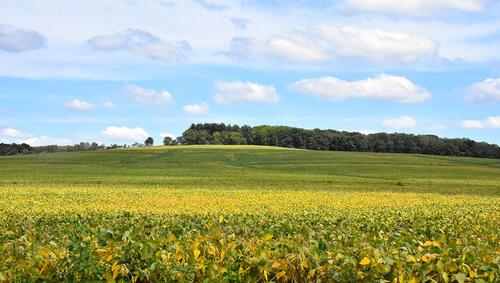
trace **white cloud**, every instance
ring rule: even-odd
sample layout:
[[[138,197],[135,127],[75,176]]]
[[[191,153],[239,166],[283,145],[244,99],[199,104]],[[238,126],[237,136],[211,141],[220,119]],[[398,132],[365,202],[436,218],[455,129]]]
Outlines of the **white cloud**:
[[[185,52],[191,50],[189,43],[182,41],[174,43],[163,40],[146,31],[135,29],[130,29],[124,32],[106,35],[100,35],[90,38],[87,42],[94,50],[113,51],[125,50],[138,55],[152,59],[167,60],[185,60]]]
[[[177,138],[176,137],[174,134],[170,133],[161,133],[160,135],[162,139],[165,137],[169,137],[173,139]]]
[[[246,59],[254,57],[261,57],[278,58],[276,59],[298,62],[312,62],[325,60],[329,58],[329,54],[325,52],[319,44],[307,36],[302,34],[297,33],[295,34],[291,34],[274,36],[265,41],[254,38],[246,37],[236,37],[232,39],[231,44],[230,51],[221,53],[232,57],[236,57],[242,59]]]
[[[235,82],[217,82],[215,86],[216,93],[214,97],[215,101],[219,103],[246,102],[276,103],[279,102],[280,98],[276,91],[274,87],[270,85],[263,85],[255,83],[249,82],[233,81]]]
[[[171,93],[165,90],[163,91],[158,91],[151,89],[146,89],[132,84],[128,84],[124,88],[126,92],[130,94],[134,100],[140,103],[147,104],[170,104],[174,103]]]
[[[358,132],[364,135],[368,135],[373,134],[378,132],[374,130],[361,130],[359,131]]]
[[[483,122],[479,120],[466,120],[462,121],[462,127],[467,128],[476,129],[483,128]]]
[[[500,128],[500,116],[493,116],[488,118],[486,122],[487,126],[493,128]]]
[[[13,26],[0,23],[0,49],[9,52],[18,52],[41,48],[45,47],[46,42],[46,38],[41,34],[35,31],[17,28]]]
[[[25,143],[33,146],[56,145],[67,145],[71,143],[71,141],[67,139],[47,137],[48,136],[35,136],[34,134],[20,131],[20,130],[12,128],[4,128],[0,133],[1,133],[0,137],[3,137],[4,141],[5,142],[23,144],[21,143]]]
[[[478,120],[466,120],[462,121],[462,127],[465,128],[475,129],[492,128],[500,128],[500,116],[491,116],[489,117],[484,121]]]
[[[23,133],[19,130],[12,128],[6,128],[2,130],[2,135],[6,137],[11,137],[16,138],[24,136],[24,133]]]
[[[102,131],[101,133],[108,137],[115,139],[125,140],[136,141],[142,141],[146,139],[149,135],[143,128],[136,127],[138,128],[119,127],[111,126]]]
[[[263,41],[255,38],[247,37],[236,37],[232,39],[230,51],[221,53],[228,56],[243,59],[257,57],[266,57],[295,62],[315,62],[328,60],[336,58],[358,58],[371,61],[394,62],[412,62],[432,58],[437,58],[438,50],[437,42],[425,36],[411,33],[387,31],[382,29],[364,28],[353,26],[322,25],[305,31],[300,31],[272,36]]]
[[[193,0],[193,2],[194,2],[203,8],[208,10],[211,11],[221,11],[226,9],[229,8],[228,6],[211,2],[212,1],[204,0]]]
[[[312,40],[306,37],[302,36],[294,35],[296,36],[277,36],[273,37],[266,43],[267,45],[269,54],[273,56],[279,56],[285,59],[296,61],[303,61],[307,62],[324,60],[328,58],[328,54],[317,44]]]
[[[24,143],[28,144],[32,146],[36,146],[55,145],[67,145],[71,143],[71,141],[67,139],[54,138],[43,136],[37,136],[29,138],[19,141],[19,143]]]
[[[89,110],[95,107],[94,106],[94,105],[90,103],[76,99],[67,103],[66,102],[66,107],[77,110],[83,110],[81,111]]]
[[[492,101],[500,101],[500,78],[489,78],[485,80],[474,84],[469,87],[467,92],[468,92],[467,99],[474,101],[483,101],[487,102]]]
[[[197,104],[185,105],[182,109],[184,112],[192,114],[205,114],[209,112],[209,105],[206,103],[200,103],[202,104]]]
[[[421,102],[431,97],[430,93],[424,89],[414,84],[405,77],[382,74],[379,76],[356,81],[347,81],[329,76],[317,78],[305,79],[300,80],[290,85],[291,89],[296,91],[333,101],[344,100],[350,98],[364,98],[382,100],[391,100],[403,103],[416,103]]]
[[[408,116],[401,116],[401,117],[394,119],[390,119],[384,120],[382,124],[386,126],[397,128],[415,128],[417,124],[415,120],[412,118]]]
[[[484,7],[484,0],[403,0],[405,1],[397,0],[344,0],[345,4],[349,7],[360,11],[377,12],[402,13],[407,14],[418,15],[427,14],[433,12],[445,10],[458,10],[468,12],[476,12],[481,11]]]
[[[107,109],[114,109],[116,107],[114,103],[110,101],[103,103],[103,107]]]
[[[348,57],[361,58],[376,61],[412,62],[417,60],[434,56],[437,54],[438,46],[435,41],[426,37],[414,34],[399,32],[390,32],[379,29],[368,29],[352,26],[341,26],[343,27],[323,25],[319,29],[325,42],[335,55],[342,57]]]
[[[247,27],[251,22],[251,20],[243,18],[230,18],[230,22],[236,27],[240,29],[246,29]]]

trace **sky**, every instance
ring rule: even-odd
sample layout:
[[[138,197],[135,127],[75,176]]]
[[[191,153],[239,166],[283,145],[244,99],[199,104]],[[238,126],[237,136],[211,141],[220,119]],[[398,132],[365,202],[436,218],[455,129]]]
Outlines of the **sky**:
[[[463,137],[500,144],[500,1],[490,0],[192,0],[149,0],[70,1],[0,0],[0,142],[28,143],[32,145],[71,144],[87,141],[109,144],[131,144],[152,136],[158,144],[164,136],[179,136],[193,122],[220,122],[243,125],[285,125],[299,127],[356,131],[364,133],[393,132],[436,135],[449,138]]]

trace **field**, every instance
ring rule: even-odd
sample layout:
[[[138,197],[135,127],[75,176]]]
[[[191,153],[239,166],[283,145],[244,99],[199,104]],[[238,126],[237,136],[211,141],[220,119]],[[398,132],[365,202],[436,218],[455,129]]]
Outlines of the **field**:
[[[500,255],[500,160],[401,154],[326,152],[250,146],[183,146],[141,148],[88,152],[31,155],[0,158],[0,281],[130,281],[134,282],[181,281],[273,281],[460,282],[498,282]]]

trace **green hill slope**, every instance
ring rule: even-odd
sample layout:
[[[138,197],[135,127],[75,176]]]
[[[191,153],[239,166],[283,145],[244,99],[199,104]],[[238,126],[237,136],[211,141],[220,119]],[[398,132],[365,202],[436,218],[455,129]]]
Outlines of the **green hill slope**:
[[[197,187],[202,188],[221,187],[250,189],[255,188],[310,189],[341,189],[347,186],[351,189],[382,190],[418,189],[437,192],[490,193],[498,193],[500,185],[500,160],[405,154],[362,153],[342,152],[325,152],[268,147],[250,146],[182,146],[178,147],[157,147],[88,152],[30,155],[0,158],[0,184],[25,184],[134,186]]]

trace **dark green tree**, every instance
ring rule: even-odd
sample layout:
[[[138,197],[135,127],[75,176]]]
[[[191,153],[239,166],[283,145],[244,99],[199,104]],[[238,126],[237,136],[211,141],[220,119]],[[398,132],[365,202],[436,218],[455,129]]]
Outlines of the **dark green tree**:
[[[171,137],[167,136],[166,135],[163,139],[163,144],[166,145],[164,146],[173,145],[173,139]]]
[[[152,137],[148,137],[145,141],[145,143],[144,141],[145,146],[152,146],[154,143],[154,141]]]

